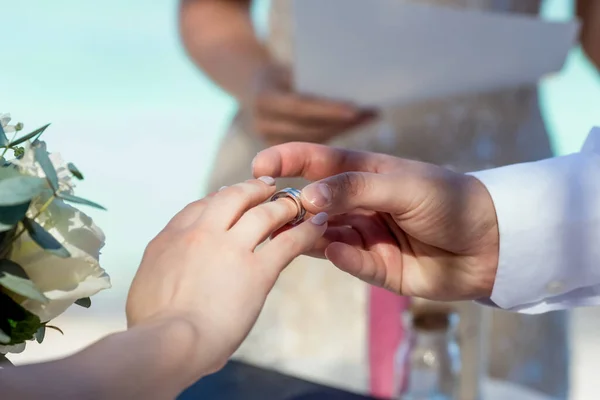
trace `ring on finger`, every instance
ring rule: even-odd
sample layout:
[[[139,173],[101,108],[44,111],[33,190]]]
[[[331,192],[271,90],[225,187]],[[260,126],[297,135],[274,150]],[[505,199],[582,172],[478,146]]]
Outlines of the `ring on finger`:
[[[289,199],[296,205],[297,211],[295,218],[289,223],[294,225],[302,221],[306,215],[306,211],[302,204],[301,199],[300,201],[301,191],[294,188],[286,188],[277,192],[271,197],[270,201],[275,201],[282,198],[286,198]]]

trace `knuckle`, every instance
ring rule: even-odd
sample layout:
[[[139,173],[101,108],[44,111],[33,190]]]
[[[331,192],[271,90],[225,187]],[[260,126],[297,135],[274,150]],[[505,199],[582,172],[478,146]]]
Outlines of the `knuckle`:
[[[228,197],[234,198],[238,198],[247,196],[248,188],[248,184],[244,182],[245,183],[239,183],[232,186],[228,188],[227,189],[224,193]]]
[[[262,193],[265,185],[260,184],[255,180],[250,180],[245,182],[239,183],[231,187],[230,195],[231,199],[235,199],[235,204],[247,204],[253,202],[253,199],[257,197],[261,193]]]
[[[163,246],[162,244],[163,240],[160,234],[159,235],[153,238],[148,244],[145,249],[143,254],[142,259],[152,258],[156,253],[160,252],[160,250]]]
[[[183,208],[182,213],[196,212],[197,211],[201,210],[206,204],[208,200],[208,198],[209,197],[198,200],[197,200],[188,204]]]
[[[286,231],[282,233],[277,237],[282,248],[284,248],[289,252],[293,254],[300,253],[303,249],[303,244],[296,235],[291,234],[291,231]]]
[[[356,172],[347,172],[340,175],[338,179],[337,185],[339,190],[343,193],[347,195],[353,196],[357,196],[361,195],[364,191],[366,186],[365,178],[363,174]]]
[[[276,218],[274,213],[272,209],[268,207],[256,207],[251,211],[253,216],[253,220],[259,222],[263,223],[267,222],[269,223],[275,220]]]
[[[190,229],[182,233],[181,240],[185,246],[196,246],[200,244],[205,243],[211,234],[204,229]]]

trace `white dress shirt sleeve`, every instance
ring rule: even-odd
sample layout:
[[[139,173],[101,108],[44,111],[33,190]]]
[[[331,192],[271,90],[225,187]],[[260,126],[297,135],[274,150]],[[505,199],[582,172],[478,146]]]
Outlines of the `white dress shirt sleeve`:
[[[594,128],[590,133],[580,153],[535,162],[520,164],[473,173],[487,188],[495,205],[499,226],[500,242],[498,270],[491,298],[483,302],[514,311],[533,314],[576,307],[600,305],[600,128]]]

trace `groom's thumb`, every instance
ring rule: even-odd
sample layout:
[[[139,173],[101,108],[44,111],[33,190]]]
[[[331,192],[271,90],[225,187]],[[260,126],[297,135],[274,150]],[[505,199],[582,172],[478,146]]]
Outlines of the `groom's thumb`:
[[[410,199],[400,188],[400,183],[397,176],[362,172],[346,172],[313,183],[305,187],[302,192],[302,201],[305,208],[310,212],[315,214],[319,212],[325,211],[331,214],[341,214],[359,208],[384,212],[404,212],[410,204]]]

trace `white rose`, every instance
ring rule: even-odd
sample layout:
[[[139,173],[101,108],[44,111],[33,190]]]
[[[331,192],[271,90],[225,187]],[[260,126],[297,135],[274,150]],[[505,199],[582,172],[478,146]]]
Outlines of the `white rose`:
[[[21,304],[27,310],[35,314],[45,323],[61,314],[78,299],[92,296],[100,291],[111,287],[110,278],[99,265],[100,249],[104,246],[105,240],[103,232],[97,227],[89,216],[59,199],[55,199],[50,206],[37,217],[36,221],[60,243],[71,254],[70,258],[61,258],[43,249],[26,233],[22,234],[14,244],[10,258],[21,266],[35,285],[50,301],[46,304],[26,298]],[[50,158],[59,178],[60,190],[72,192],[72,178],[65,163],[58,154],[50,154]],[[40,166],[35,161],[28,145],[23,158],[14,162],[22,173],[39,177],[45,176]],[[31,204],[27,214],[31,218],[36,215],[52,194],[49,190]]]
[[[29,298],[20,303],[24,308],[38,316],[45,323],[61,314],[78,299],[92,296],[100,291],[111,287],[110,278],[99,265],[100,250],[104,245],[104,235],[88,216],[60,200],[55,200],[52,204],[37,220],[70,254],[70,258],[61,258],[43,249],[25,232],[15,243],[10,258],[21,266],[35,285],[50,301],[44,304]],[[31,207],[29,212],[35,213],[36,206],[41,206],[40,201]]]

